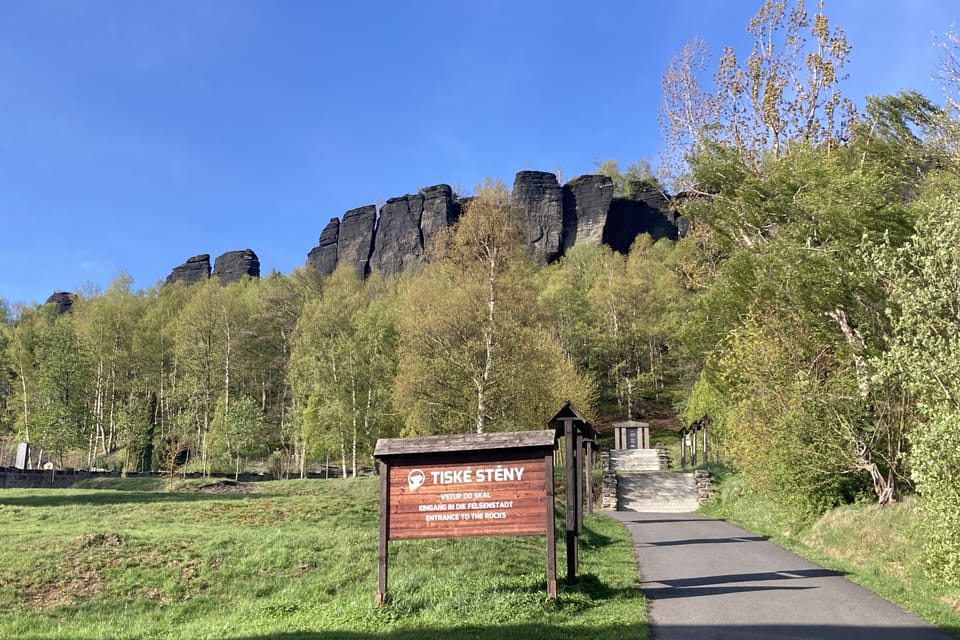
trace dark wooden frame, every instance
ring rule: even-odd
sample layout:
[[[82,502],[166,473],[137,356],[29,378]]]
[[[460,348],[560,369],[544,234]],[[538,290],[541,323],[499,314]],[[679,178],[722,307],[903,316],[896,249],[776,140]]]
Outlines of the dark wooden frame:
[[[389,541],[397,539],[491,535],[546,535],[546,550],[547,596],[552,599],[557,598],[553,465],[556,433],[552,430],[501,433],[382,439],[378,440],[375,451],[380,477],[380,525],[378,555],[378,582],[376,606],[382,606],[387,597],[389,550]],[[391,526],[392,510],[399,510],[404,503],[403,490],[395,478],[391,481],[391,469],[411,466],[461,467],[465,465],[494,465],[519,461],[542,461],[543,469],[543,515],[518,514],[516,518],[524,522],[523,533],[503,533],[509,528],[491,523],[488,529],[465,525],[462,533],[458,533],[458,525],[447,525],[435,530],[413,531],[408,527],[401,534]],[[530,524],[539,517],[539,524]]]
[[[564,437],[564,456],[566,487],[566,519],[565,534],[567,565],[566,583],[571,585],[576,583],[579,566],[578,536],[583,532],[583,506],[586,499],[588,512],[592,514],[592,507],[594,491],[592,476],[594,448],[597,444],[596,432],[588,420],[568,401],[547,424],[556,430],[557,437]],[[588,490],[585,496],[584,487]]]

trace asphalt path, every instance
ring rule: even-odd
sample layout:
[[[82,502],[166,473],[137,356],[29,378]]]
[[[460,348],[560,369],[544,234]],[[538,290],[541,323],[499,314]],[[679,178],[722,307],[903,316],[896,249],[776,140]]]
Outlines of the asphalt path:
[[[957,640],[833,571],[818,566],[754,534],[733,525],[692,514],[617,512],[610,514],[625,524],[633,539],[641,575],[641,588],[649,600],[648,615],[652,640]]]

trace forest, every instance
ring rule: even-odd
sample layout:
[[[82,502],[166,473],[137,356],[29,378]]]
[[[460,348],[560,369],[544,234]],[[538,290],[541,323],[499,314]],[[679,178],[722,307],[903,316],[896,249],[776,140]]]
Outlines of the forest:
[[[687,423],[709,416],[718,448],[754,490],[811,517],[835,505],[859,501],[889,504],[908,492],[920,494],[929,532],[928,555],[936,578],[960,585],[960,159],[960,39],[946,36],[938,70],[946,91],[937,98],[913,92],[871,97],[859,111],[842,91],[851,48],[820,7],[809,13],[801,3],[768,0],[747,27],[757,44],[745,59],[725,48],[714,66],[705,43],[695,39],[676,55],[662,76],[664,152],[656,179],[636,166],[621,174],[614,162],[601,165],[621,190],[642,179],[674,194],[672,204],[690,223],[690,231],[677,242],[640,237],[626,255],[602,246],[578,246],[554,264],[536,268],[519,231],[506,187],[493,181],[480,186],[458,222],[438,236],[422,265],[395,276],[359,278],[349,266],[323,278],[307,269],[222,286],[218,281],[135,290],[123,274],[104,292],[79,296],[68,314],[52,306],[0,305],[0,436],[6,453],[18,442],[30,442],[32,466],[48,460],[61,467],[238,473],[253,459],[278,477],[305,474],[316,463],[335,465],[344,476],[369,466],[377,437],[539,428],[568,399],[594,420],[639,418],[664,406]]]

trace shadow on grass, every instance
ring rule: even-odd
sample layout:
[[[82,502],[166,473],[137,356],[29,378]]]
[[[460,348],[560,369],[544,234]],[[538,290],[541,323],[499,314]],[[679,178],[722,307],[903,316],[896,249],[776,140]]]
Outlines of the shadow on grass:
[[[252,635],[222,635],[223,640],[501,640],[507,638],[521,640],[646,640],[649,634],[645,625],[566,626],[545,624],[492,625],[488,626],[465,626],[442,629],[416,628],[378,632],[328,631],[308,631]],[[657,640],[705,640],[710,638],[747,639],[775,638],[779,640],[949,640],[960,637],[960,628],[951,627],[942,631],[932,627],[924,626],[890,628],[870,625],[844,625],[824,626],[815,624],[766,624],[740,625],[733,623],[720,623],[712,625],[694,625],[674,624],[657,626],[655,633]],[[76,637],[67,640],[94,640],[89,638]],[[35,640],[26,636],[23,640]]]
[[[262,498],[261,494],[183,492],[112,491],[114,490],[81,490],[57,489],[35,495],[7,496],[0,492],[0,505],[26,507],[52,507],[85,505],[89,506],[127,504],[191,503],[217,501],[233,501],[254,498]]]
[[[325,631],[246,636],[224,636],[224,640],[499,640],[506,638],[544,640],[637,640],[649,638],[645,625],[581,626],[529,625],[469,626],[446,629],[408,629],[374,633],[361,633],[345,631]],[[693,640],[713,638],[745,639],[769,638],[807,640],[950,640],[948,633],[929,627],[885,628],[866,624],[862,626],[843,625],[829,626],[798,624],[794,625],[782,624],[740,625],[727,623],[712,625],[662,625],[656,629],[657,640]],[[960,629],[947,630],[956,637]]]

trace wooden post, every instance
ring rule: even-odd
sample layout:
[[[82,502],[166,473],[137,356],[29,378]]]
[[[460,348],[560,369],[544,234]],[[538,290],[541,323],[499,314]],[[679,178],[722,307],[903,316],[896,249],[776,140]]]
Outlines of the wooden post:
[[[572,418],[564,418],[564,423],[566,486],[565,492],[566,496],[565,530],[567,561],[567,574],[566,581],[568,585],[575,584],[576,578],[578,561],[577,534],[577,479],[575,459],[575,450],[576,440]]]
[[[583,493],[584,484],[583,479],[583,453],[584,449],[583,436],[578,428],[577,433],[576,457],[577,455],[577,535],[583,534],[583,501],[585,497]]]
[[[547,595],[549,599],[557,600],[556,561],[556,532],[554,492],[553,456],[552,452],[545,455],[545,468],[547,472],[545,476],[546,508],[546,534],[547,556],[546,564],[547,586]]]
[[[705,421],[702,427],[703,438],[702,440],[703,462],[705,463],[709,462],[708,453],[708,426]]]
[[[585,485],[587,488],[587,511],[588,515],[593,515],[594,485],[592,472],[593,472],[594,463],[593,440],[586,440],[586,478]]]
[[[378,585],[375,606],[379,608],[385,603],[387,590],[388,572],[388,542],[389,520],[389,498],[388,467],[386,463],[379,462],[380,484],[380,523],[378,557]]]
[[[698,432],[696,424],[695,424],[690,427],[692,432],[691,445],[691,466],[696,467],[697,465],[697,440]]]
[[[687,429],[683,428],[679,431],[680,439],[681,459],[680,461],[681,467],[686,467],[686,445]]]

